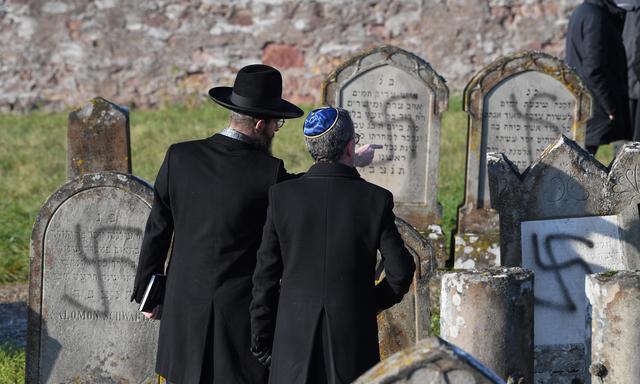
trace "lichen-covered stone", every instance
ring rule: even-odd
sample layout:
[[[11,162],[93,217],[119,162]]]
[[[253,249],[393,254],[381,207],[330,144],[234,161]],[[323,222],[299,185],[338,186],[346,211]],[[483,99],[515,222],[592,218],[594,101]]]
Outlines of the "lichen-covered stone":
[[[534,288],[533,273],[518,267],[506,268],[500,267],[478,270],[459,270],[447,273],[442,276],[440,323],[440,336],[468,352],[505,380],[510,378],[516,382],[523,377],[526,382],[533,382],[533,292]]]
[[[129,121],[129,113],[127,109],[112,103],[100,97],[96,97],[79,109],[72,111],[69,115],[67,137],[67,173],[69,179],[89,173],[107,171],[131,174],[131,155]]]
[[[488,384],[504,384],[505,382],[488,368],[461,349],[437,337],[431,337],[421,341],[414,346],[403,350],[382,361],[357,379],[353,384]]]

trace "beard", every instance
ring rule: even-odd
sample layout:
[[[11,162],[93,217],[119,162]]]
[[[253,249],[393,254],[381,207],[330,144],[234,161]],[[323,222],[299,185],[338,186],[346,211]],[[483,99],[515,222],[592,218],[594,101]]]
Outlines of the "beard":
[[[263,130],[258,136],[253,138],[253,141],[254,145],[270,154],[272,154],[272,143],[273,137],[268,136],[267,132]]]

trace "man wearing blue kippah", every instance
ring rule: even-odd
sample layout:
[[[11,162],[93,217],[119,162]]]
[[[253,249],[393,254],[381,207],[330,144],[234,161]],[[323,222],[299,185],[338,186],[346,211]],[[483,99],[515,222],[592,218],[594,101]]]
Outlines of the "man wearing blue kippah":
[[[311,111],[304,124],[304,134],[307,147],[315,163],[304,176],[272,186],[269,191],[269,205],[253,281],[251,309],[252,352],[265,364],[271,364],[270,384],[323,383],[350,383],[379,361],[376,313],[400,302],[412,282],[415,265],[400,236],[394,222],[393,197],[389,191],[362,180],[354,166],[356,145],[359,137],[355,134],[352,120],[346,110],[328,107]],[[376,286],[374,280],[377,250],[383,257],[386,277]]]

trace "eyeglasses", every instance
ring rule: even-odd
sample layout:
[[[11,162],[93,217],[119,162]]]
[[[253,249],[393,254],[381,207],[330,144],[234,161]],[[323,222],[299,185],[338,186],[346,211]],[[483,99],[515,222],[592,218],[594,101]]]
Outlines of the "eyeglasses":
[[[354,133],[353,139],[354,143],[355,144],[357,145],[359,143],[361,135],[357,133]]]
[[[285,119],[277,119],[276,122],[277,128],[281,128],[285,123]]]

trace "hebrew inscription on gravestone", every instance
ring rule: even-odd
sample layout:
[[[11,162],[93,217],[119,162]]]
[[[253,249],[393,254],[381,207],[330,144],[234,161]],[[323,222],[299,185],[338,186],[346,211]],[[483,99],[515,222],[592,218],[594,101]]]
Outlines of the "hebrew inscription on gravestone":
[[[534,161],[550,143],[554,142],[560,135],[564,135],[584,146],[586,120],[591,116],[591,97],[575,72],[556,58],[540,52],[525,52],[510,56],[502,57],[476,74],[465,88],[463,106],[469,115],[469,122],[465,190],[465,201],[458,211],[458,220],[454,254],[456,267],[469,268],[500,264],[500,253],[498,247],[498,217],[491,205],[486,166],[487,152],[505,153],[521,172]]]
[[[50,197],[41,210],[34,226],[31,247],[29,317],[27,359],[27,383],[55,383],[80,382],[84,383],[121,382],[141,383],[153,379],[158,323],[147,319],[137,310],[137,304],[129,302],[129,297],[145,225],[153,198],[151,186],[130,175],[103,172],[78,177],[62,187]]]
[[[435,72],[427,62],[410,53],[395,47],[385,46],[364,53],[349,60],[336,69],[325,82],[323,89],[323,103],[344,108],[350,112],[357,133],[361,134],[361,144],[369,143],[382,145],[371,164],[358,170],[364,179],[389,189],[394,195],[396,214],[420,230],[427,230],[430,225],[439,224],[441,219],[441,208],[437,200],[437,181],[439,161],[440,127],[441,113],[447,109],[448,91],[444,79]]]

